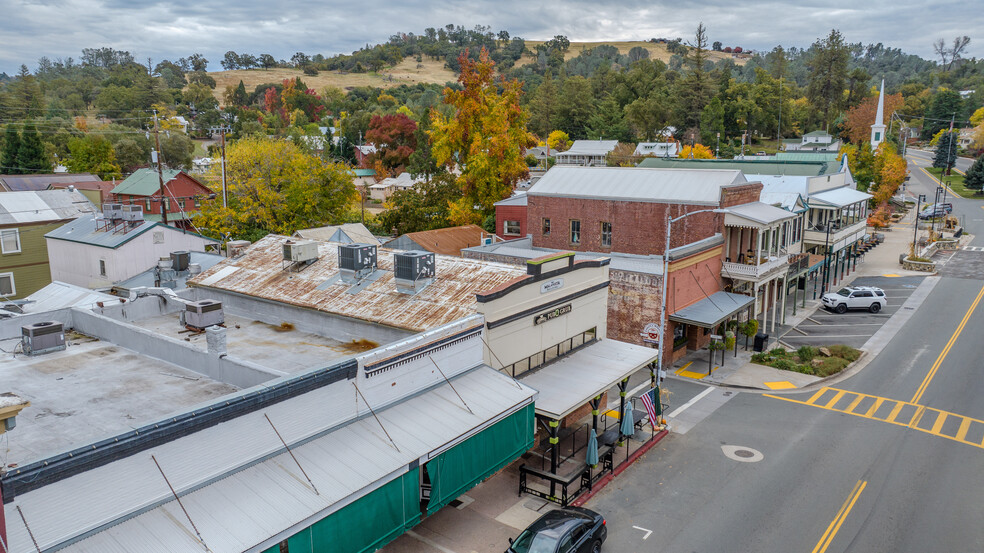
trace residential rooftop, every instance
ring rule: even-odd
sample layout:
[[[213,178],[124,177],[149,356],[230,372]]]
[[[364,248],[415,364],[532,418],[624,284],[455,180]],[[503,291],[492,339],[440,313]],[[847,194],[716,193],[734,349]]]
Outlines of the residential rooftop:
[[[278,302],[341,316],[355,321],[416,332],[442,325],[475,313],[475,294],[495,287],[525,273],[521,268],[499,263],[490,263],[436,254],[436,276],[430,284],[414,295],[398,292],[394,280],[394,250],[379,247],[377,269],[355,286],[340,281],[337,243],[317,242],[319,255],[316,261],[296,272],[284,270],[283,247],[288,238],[284,236],[268,235],[248,248],[242,256],[224,260],[190,281],[188,285],[206,296],[215,291],[225,297],[228,293]]]
[[[448,256],[460,256],[461,249],[481,245],[484,239],[493,235],[476,225],[463,225],[454,227],[407,233],[384,244],[386,248],[401,250],[422,250],[437,253]]]
[[[62,221],[76,218],[96,211],[95,207],[81,192],[65,190],[40,190],[38,191],[21,191],[0,193],[0,225],[18,225]]]
[[[47,189],[50,184],[62,182],[99,181],[99,177],[90,173],[46,173],[44,174],[18,175],[0,175],[0,186],[3,190],[10,191],[39,191]]]
[[[148,215],[142,220],[126,223],[107,229],[101,216],[90,214],[81,217],[47,233],[45,238],[69,241],[112,249],[117,248],[151,229],[168,232],[179,232],[187,234],[195,234],[195,233],[148,220]]]

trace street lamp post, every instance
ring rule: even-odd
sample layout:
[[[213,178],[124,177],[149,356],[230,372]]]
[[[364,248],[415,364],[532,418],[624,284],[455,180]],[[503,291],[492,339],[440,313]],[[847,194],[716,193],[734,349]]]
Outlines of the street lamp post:
[[[659,346],[657,354],[657,370],[663,370],[663,355],[667,343],[665,338],[666,324],[667,317],[666,316],[667,301],[666,296],[668,272],[669,260],[669,253],[671,241],[671,227],[672,223],[693,215],[705,213],[726,213],[730,211],[726,209],[706,209],[686,213],[675,218],[667,217],[666,231],[666,235],[663,258],[663,271],[661,287],[661,303],[659,337]]]

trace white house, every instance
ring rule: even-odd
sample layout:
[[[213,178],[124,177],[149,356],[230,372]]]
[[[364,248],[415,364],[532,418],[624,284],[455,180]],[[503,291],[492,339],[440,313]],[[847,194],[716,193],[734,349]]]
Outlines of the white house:
[[[375,200],[380,201],[385,201],[396,191],[409,189],[426,180],[422,175],[414,179],[409,172],[404,172],[396,177],[389,177],[378,183],[369,186],[370,197]]]
[[[613,151],[618,144],[618,140],[575,140],[571,148],[566,151],[558,153],[554,156],[557,165],[598,166],[607,166],[606,158],[607,154]]]
[[[154,222],[142,220],[108,226],[105,218],[92,215],[86,215],[45,234],[52,280],[89,288],[103,288],[128,279],[151,268],[163,257],[168,257],[174,251],[205,251],[207,246],[217,244],[217,241],[184,230]]]
[[[679,144],[676,142],[640,142],[636,147],[633,155],[640,156],[675,157],[677,157],[679,150]]]

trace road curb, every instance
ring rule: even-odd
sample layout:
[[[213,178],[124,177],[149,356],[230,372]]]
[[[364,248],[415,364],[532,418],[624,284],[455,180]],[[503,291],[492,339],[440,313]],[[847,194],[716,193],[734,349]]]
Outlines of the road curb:
[[[613,472],[604,477],[587,492],[573,501],[570,505],[579,507],[588,501],[605,487],[610,482],[630,466],[643,455],[669,434],[669,429],[664,429],[659,432],[651,439],[634,453],[630,455],[628,460],[615,467]]]

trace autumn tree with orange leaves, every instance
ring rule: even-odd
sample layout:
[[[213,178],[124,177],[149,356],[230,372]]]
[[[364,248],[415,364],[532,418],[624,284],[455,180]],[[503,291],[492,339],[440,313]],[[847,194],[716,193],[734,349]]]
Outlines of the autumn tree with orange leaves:
[[[875,120],[878,102],[878,95],[867,98],[845,113],[844,133],[849,141],[855,144],[859,144],[870,140],[871,127]],[[890,124],[891,114],[903,106],[904,102],[901,94],[885,95],[884,117],[886,126]]]
[[[483,214],[475,210],[475,206],[487,214],[493,210],[493,204],[509,196],[518,181],[529,174],[523,153],[524,149],[536,145],[536,138],[525,129],[529,114],[520,106],[521,84],[518,80],[506,81],[494,75],[494,64],[483,47],[478,60],[469,59],[467,49],[458,58],[461,70],[458,80],[464,90],[444,89],[444,102],[455,108],[454,116],[446,117],[436,110],[432,111],[432,129],[429,133],[434,157],[437,163],[459,171],[457,181],[465,196],[451,210],[453,221],[457,224],[480,222]]]

